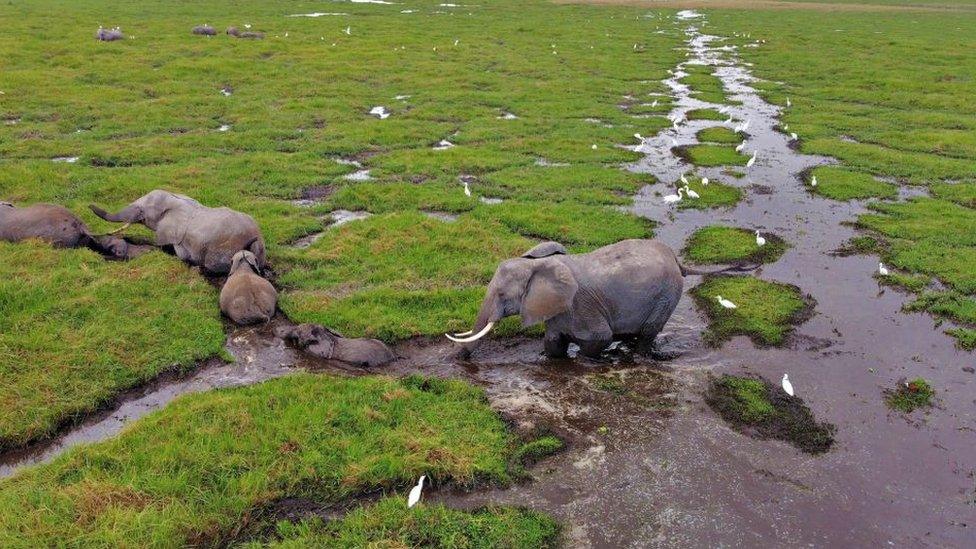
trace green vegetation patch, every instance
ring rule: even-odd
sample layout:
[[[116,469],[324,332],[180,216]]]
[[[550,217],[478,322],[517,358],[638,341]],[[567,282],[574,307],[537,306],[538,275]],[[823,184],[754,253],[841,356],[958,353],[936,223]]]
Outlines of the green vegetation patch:
[[[745,229],[723,226],[708,226],[695,231],[688,240],[682,254],[691,261],[700,264],[709,264],[739,262],[770,263],[779,259],[788,247],[783,239],[771,233],[760,233],[767,243],[761,247],[757,245],[755,232]]]
[[[266,543],[255,543],[244,545],[251,548],[270,547],[283,549],[315,547],[326,548],[375,547],[448,547],[493,549],[498,548],[553,548],[557,546],[559,526],[556,521],[542,513],[520,508],[490,507],[470,512],[452,509],[440,504],[432,505],[420,504],[408,510],[402,498],[385,498],[375,505],[358,508],[338,520],[325,521],[316,518],[296,524],[287,522],[279,523],[274,540]]]
[[[747,276],[710,276],[691,291],[696,303],[709,319],[710,323],[705,335],[706,342],[717,345],[736,335],[745,335],[758,345],[781,345],[792,330],[792,326],[803,321],[812,310],[813,304],[809,297],[805,299],[796,286],[774,282],[770,282]],[[721,306],[716,295],[730,301],[738,307],[731,309]]]
[[[931,406],[935,391],[925,379],[920,377],[910,381],[903,379],[899,381],[895,389],[889,389],[885,391],[885,402],[891,408],[906,413],[910,413],[916,409]]]
[[[698,194],[700,198],[690,198],[686,196],[678,205],[678,209],[705,209],[734,206],[743,198],[743,191],[737,187],[712,181],[707,185],[703,184],[701,179],[690,179],[688,185],[690,189]],[[679,183],[677,185],[684,186]]]
[[[734,147],[722,145],[700,144],[701,145],[680,146],[675,148],[675,153],[687,161],[697,166],[704,167],[727,166],[733,165],[744,166],[750,158],[735,151]]]
[[[723,375],[719,378],[712,379],[705,397],[706,402],[727,422],[737,430],[755,438],[783,440],[808,453],[817,454],[828,451],[834,442],[835,426],[825,422],[817,422],[811,411],[799,397],[789,395],[779,387],[760,377],[741,377],[729,375]]]
[[[700,130],[697,134],[697,139],[701,142],[705,142],[727,144],[737,144],[743,142],[743,136],[731,129],[721,126],[716,126]]]
[[[704,120],[723,121],[727,119],[727,116],[713,109],[695,109],[687,112],[686,117],[689,120]]]
[[[285,498],[300,498],[326,507],[377,490],[406,492],[425,473],[434,485],[454,484],[469,487],[484,483],[509,483],[512,479],[509,464],[517,443],[500,418],[489,407],[482,391],[458,381],[410,377],[398,380],[375,376],[354,378],[298,373],[253,386],[185,396],[135,423],[114,439],[70,450],[47,464],[36,466],[0,482],[0,546],[53,546],[66,545],[163,547],[218,544],[250,521],[259,520],[261,508]],[[383,517],[396,521],[385,502],[360,511],[360,520]],[[425,531],[419,523],[411,536]],[[378,530],[365,535],[383,536]],[[538,517],[529,523],[542,525]]]
[[[903,305],[903,311],[925,311],[941,319],[947,319],[963,327],[946,330],[951,335],[956,336],[961,347],[969,349],[967,341],[969,337],[967,328],[971,329],[976,326],[976,298],[953,291],[923,292],[917,299]]]
[[[831,199],[843,201],[857,199],[880,198],[893,198],[897,196],[897,187],[892,184],[880,181],[869,174],[830,166],[820,166],[812,170],[811,174],[817,178],[817,187],[806,187],[812,192]]]
[[[0,401],[4,412],[0,416],[0,449],[12,448],[50,436],[62,425],[100,408],[122,391],[145,382],[164,371],[190,368],[201,360],[220,354],[224,340],[215,291],[203,278],[174,258],[155,251],[128,262],[109,262],[87,250],[54,249],[42,243],[0,244],[0,359]]]

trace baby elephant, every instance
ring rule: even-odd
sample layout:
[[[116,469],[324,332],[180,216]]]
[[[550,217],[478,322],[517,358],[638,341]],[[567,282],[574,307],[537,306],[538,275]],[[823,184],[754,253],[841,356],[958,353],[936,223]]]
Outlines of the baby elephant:
[[[381,341],[373,339],[348,339],[333,331],[320,325],[307,323],[296,326],[287,326],[281,327],[276,330],[278,337],[291,341],[297,346],[316,356],[327,359],[336,360],[360,366],[374,367],[383,365],[393,361],[397,358],[390,349]]]
[[[256,258],[252,252],[244,250],[238,252],[234,255],[229,275],[220,293],[219,302],[221,311],[236,323],[242,325],[267,322],[274,316],[277,299],[277,292],[270,282],[260,276],[261,271]]]
[[[87,247],[104,255],[119,258],[129,258],[136,250],[136,245],[131,247],[125,240],[112,236],[93,236],[84,222],[64,207],[51,204],[39,204],[18,208],[7,202],[0,202],[0,241],[17,242],[33,238],[44,241],[56,247],[67,248]]]
[[[161,246],[171,246],[178,257],[192,265],[198,265],[211,274],[225,274],[230,271],[232,259],[238,251],[245,250],[252,252],[259,268],[265,267],[265,249],[264,242],[257,224],[251,216],[224,207],[212,208],[203,205],[189,197],[161,190],[153,190],[130,204],[116,214],[109,213],[94,205],[89,206],[93,212],[104,220],[115,222],[140,223],[155,232],[156,243]]]

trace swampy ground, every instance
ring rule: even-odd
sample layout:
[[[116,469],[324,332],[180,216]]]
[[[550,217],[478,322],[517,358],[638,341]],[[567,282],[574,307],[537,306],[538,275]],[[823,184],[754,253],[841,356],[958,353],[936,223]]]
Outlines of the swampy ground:
[[[96,233],[115,228],[88,213],[88,202],[116,208],[157,187],[249,213],[262,227],[280,296],[281,322],[320,322],[351,336],[375,336],[394,344],[400,360],[381,371],[369,372],[311,359],[285,346],[267,327],[243,330],[221,323],[215,287],[171,256],[157,251],[131,262],[107,262],[86,250],[53,250],[35,242],[0,246],[0,473],[0,545],[241,543],[290,545],[629,546],[860,544],[971,546],[976,536],[976,421],[973,394],[976,335],[976,36],[976,7],[970,2],[540,2],[271,3],[252,1],[197,4],[42,0],[1,5],[0,201],[60,203],[80,214]],[[550,238],[579,253],[616,241],[654,235],[697,265],[742,259],[764,263],[756,272],[734,278],[692,278],[653,359],[635,356],[623,341],[599,361],[543,359],[538,331],[506,322],[469,361],[456,361],[439,333],[468,329],[496,263]],[[725,423],[704,401],[713,374],[757,375],[776,385],[786,371],[816,420],[835,426],[831,450],[812,456],[780,441],[755,439]],[[900,379],[927,381],[934,405],[908,411],[885,405]],[[200,23],[244,26],[266,33],[263,40],[191,36],[189,29]],[[402,499],[421,473],[433,478],[422,507],[405,511]],[[681,175],[702,198],[666,208],[660,199],[680,186]],[[92,36],[99,25],[123,27],[125,41],[98,44]],[[741,305],[732,313],[718,307],[709,287]],[[755,229],[768,238],[768,253],[748,249]],[[379,105],[391,114],[382,120],[368,112]],[[542,460],[524,472],[525,455]],[[879,260],[892,274],[876,276]]]

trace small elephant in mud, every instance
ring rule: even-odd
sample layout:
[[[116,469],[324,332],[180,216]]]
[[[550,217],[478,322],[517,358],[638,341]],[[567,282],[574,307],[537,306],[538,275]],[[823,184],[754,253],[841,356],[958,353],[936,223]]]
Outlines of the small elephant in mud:
[[[147,247],[132,245],[120,238],[111,235],[93,236],[84,222],[67,209],[61,206],[50,204],[37,204],[19,208],[8,202],[0,202],[0,241],[16,242],[33,238],[44,241],[56,247],[67,248],[86,247],[106,256],[122,259],[128,259],[142,252]]]
[[[270,282],[261,276],[261,269],[254,254],[248,250],[237,251],[233,258],[230,273],[220,292],[219,301],[221,311],[236,323],[242,325],[267,322],[274,316],[277,302],[277,292]]]
[[[238,251],[247,250],[253,253],[258,267],[263,269],[266,263],[265,245],[257,223],[248,215],[224,207],[214,208],[208,207],[187,196],[161,190],[153,190],[130,204],[117,213],[111,214],[94,205],[90,206],[93,212],[103,219],[114,222],[140,223],[154,231],[157,245],[171,246],[178,257],[192,265],[198,265],[210,274],[225,274],[230,271],[233,257]]]
[[[295,326],[284,326],[276,329],[276,334],[283,339],[291,341],[297,346],[312,354],[322,358],[336,360],[360,366],[374,367],[384,365],[396,359],[395,355],[383,342],[373,339],[348,339],[333,331],[320,325],[307,323]]]
[[[525,327],[545,321],[546,329],[544,344],[546,355],[565,358],[570,342],[579,345],[581,355],[596,357],[616,339],[638,337],[638,350],[645,353],[652,351],[654,340],[673,312],[682,294],[684,276],[688,274],[709,274],[746,268],[735,267],[709,272],[694,270],[682,265],[671,248],[657,240],[624,240],[584,254],[572,255],[558,242],[545,242],[526,252],[522,257],[506,260],[498,267],[489,285],[472,331],[446,337],[462,345],[460,355],[468,356],[478,342],[501,318],[519,314]]]

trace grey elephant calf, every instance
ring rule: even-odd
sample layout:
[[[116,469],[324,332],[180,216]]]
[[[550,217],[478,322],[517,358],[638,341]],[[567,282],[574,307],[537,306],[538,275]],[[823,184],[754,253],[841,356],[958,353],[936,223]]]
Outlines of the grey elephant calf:
[[[236,253],[233,258],[230,273],[220,292],[219,301],[221,311],[236,323],[242,325],[267,322],[274,316],[277,302],[277,292],[270,282],[263,278],[256,258],[252,252],[244,250]]]
[[[84,222],[64,207],[51,204],[37,204],[19,208],[8,202],[0,202],[0,240],[14,242],[35,238],[44,241],[56,247],[69,248],[86,247],[107,256],[123,259],[131,257],[141,251],[143,247],[131,246],[123,239],[109,235],[93,236]]]
[[[257,224],[250,216],[224,207],[214,208],[205,206],[189,197],[162,190],[153,190],[130,204],[116,214],[109,213],[94,205],[89,206],[93,212],[103,219],[114,222],[141,223],[155,232],[156,243],[161,246],[171,246],[179,258],[193,265],[198,265],[211,274],[225,274],[230,271],[233,256],[240,250],[252,251],[259,267],[263,269],[266,263],[264,242]]]
[[[684,274],[705,274],[744,269],[736,266],[711,272],[694,270],[681,265],[673,251],[665,244],[652,240],[625,240],[584,254],[570,255],[562,245],[555,242],[542,243],[520,257],[502,262],[491,280],[472,331],[447,337],[462,344],[461,355],[469,355],[480,338],[489,332],[496,322],[507,316],[521,315],[523,326],[546,322],[544,345],[548,356],[565,357],[570,343],[578,345],[582,355],[596,357],[616,339],[637,337],[641,353],[651,351],[654,340],[672,314],[682,294]]]
[[[396,359],[392,351],[381,341],[373,339],[348,339],[325,327],[315,324],[303,324],[295,326],[287,326],[278,328],[275,333],[284,339],[291,341],[297,346],[312,354],[322,358],[336,360],[362,366],[372,367],[384,365]]]

